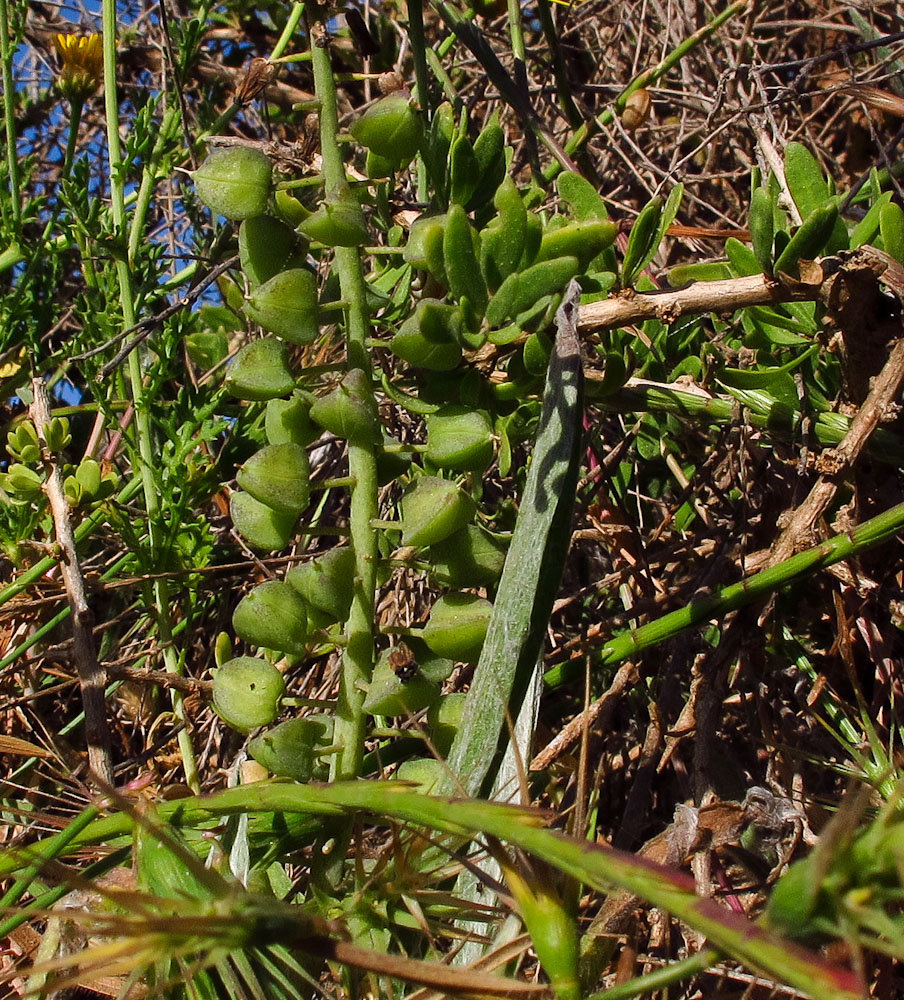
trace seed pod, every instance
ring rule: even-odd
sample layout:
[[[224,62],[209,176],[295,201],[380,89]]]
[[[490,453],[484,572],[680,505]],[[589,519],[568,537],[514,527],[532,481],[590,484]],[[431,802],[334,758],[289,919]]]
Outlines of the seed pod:
[[[272,168],[269,158],[259,150],[247,147],[235,146],[227,148],[213,150],[192,176],[199,198],[215,213],[234,220],[246,219],[264,213],[272,186]]]
[[[240,732],[247,733],[258,727],[271,724],[278,715],[280,701],[285,691],[285,683],[281,674],[273,665],[263,659],[243,656],[228,661],[213,673],[213,709],[226,724]]]
[[[799,272],[798,265],[800,260],[813,260],[825,250],[827,243],[832,236],[838,216],[838,203],[834,200],[814,210],[792,236],[790,240],[775,262],[774,270],[777,275],[783,273],[797,278]]]
[[[766,188],[759,186],[752,192],[749,219],[750,234],[753,252],[764,275],[771,277],[773,264],[772,258],[774,233],[774,210],[772,200]]]
[[[422,632],[422,637],[431,650],[440,656],[457,661],[476,663],[480,655],[492,611],[492,604],[488,601],[468,593],[451,593],[442,597],[433,605],[427,622]]]
[[[183,341],[190,360],[204,370],[209,370],[224,360],[229,354],[228,338],[222,330],[202,330],[185,336]]]
[[[448,404],[427,417],[427,446],[426,459],[434,465],[446,469],[481,472],[489,466],[493,459],[493,426],[488,414],[482,410],[475,410],[454,404]]]
[[[379,414],[371,382],[361,369],[352,369],[333,390],[316,400],[310,411],[311,419],[329,432],[354,444],[380,443],[381,439]]]
[[[440,690],[437,684],[418,674],[406,682],[401,679],[393,668],[390,656],[391,650],[382,652],[377,661],[363,706],[365,713],[389,716],[412,714],[426,707],[439,698]]]
[[[432,743],[439,754],[444,757],[448,754],[462,720],[467,694],[458,692],[454,692],[443,696],[440,700],[429,707],[427,717],[428,730]]]
[[[464,208],[460,205],[453,205],[449,210],[443,238],[443,259],[450,292],[461,303],[465,298],[470,303],[477,318],[482,318],[487,306],[487,290],[478,263],[478,255],[475,251],[475,242],[476,234],[469,222]]]
[[[591,219],[585,221],[575,222],[547,232],[543,235],[535,263],[546,261],[568,256],[577,257],[581,270],[585,269],[591,260],[614,243],[618,231],[617,226],[607,220]]]
[[[652,102],[650,92],[644,88],[639,88],[631,93],[626,100],[624,109],[621,115],[621,122],[626,130],[631,131],[637,128],[649,118]]]
[[[348,546],[337,546],[312,560],[298,565],[289,570],[285,579],[304,599],[308,604],[328,615],[330,622],[344,622],[347,618],[354,594],[355,574],[355,560],[353,550]]]
[[[307,636],[307,610],[305,602],[295,589],[285,582],[270,580],[255,587],[238,604],[233,614],[232,623],[235,633],[243,640],[256,646],[300,656],[305,651]]]
[[[415,785],[421,794],[428,795],[436,788],[446,775],[446,769],[443,762],[432,758],[414,758],[402,762],[393,776],[394,780]]]
[[[272,552],[285,548],[293,534],[297,516],[278,512],[257,500],[249,494],[237,491],[230,495],[230,514],[235,528],[244,539],[254,548]]]
[[[418,303],[414,313],[408,317],[392,340],[390,346],[393,353],[411,365],[435,371],[446,371],[454,369],[459,363],[462,353],[461,343],[462,331],[461,313],[458,308],[428,297]]]
[[[509,319],[519,315],[532,307],[544,297],[561,291],[581,269],[577,257],[567,256],[535,264],[521,272],[510,275],[503,283],[489,304],[486,314],[487,323],[494,327],[501,326]]]
[[[304,447],[316,440],[321,430],[313,425],[309,415],[311,405],[309,401],[296,397],[288,399],[273,399],[268,402],[265,412],[265,430],[268,442],[272,445],[283,444],[294,444]]]
[[[248,343],[239,352],[227,370],[226,387],[233,396],[246,400],[267,400],[287,395],[294,387],[295,381],[290,370],[288,352],[286,345],[272,338],[263,338]]]
[[[237,481],[240,488],[275,511],[296,518],[307,504],[310,496],[310,466],[307,454],[302,446],[292,443],[266,445],[248,459],[238,471]]]
[[[433,545],[452,534],[470,521],[476,510],[476,502],[452,481],[424,475],[418,479],[409,493],[402,499],[402,544],[416,546]]]
[[[347,247],[362,246],[371,241],[361,206],[353,196],[341,201],[324,201],[319,208],[297,227],[298,231],[311,240],[330,247]]]
[[[350,126],[349,131],[360,144],[399,167],[409,163],[416,154],[421,142],[423,131],[421,116],[412,105],[410,98],[400,92],[390,94],[378,101]]]
[[[457,588],[494,587],[500,576],[506,559],[506,550],[504,545],[479,526],[469,524],[432,547],[429,552],[431,577],[439,586]]]
[[[238,241],[241,269],[254,289],[282,271],[299,266],[304,262],[300,242],[295,230],[274,217],[264,214],[243,221],[239,230]]]
[[[298,344],[308,344],[314,340],[318,331],[317,298],[316,277],[309,271],[301,267],[278,273],[253,291],[244,308],[249,317],[270,332],[291,343]]]
[[[318,743],[324,740],[326,728],[323,722],[305,718],[294,718],[285,721],[250,741],[247,751],[255,760],[274,775],[305,783],[311,780],[317,760],[315,749]]]

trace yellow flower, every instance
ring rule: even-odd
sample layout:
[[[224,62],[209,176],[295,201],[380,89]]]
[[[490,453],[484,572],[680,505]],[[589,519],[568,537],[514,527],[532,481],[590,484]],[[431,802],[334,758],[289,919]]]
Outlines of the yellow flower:
[[[61,68],[57,83],[60,90],[69,100],[84,100],[97,90],[103,78],[103,62],[102,39],[97,33],[85,36],[57,34],[54,38],[54,44],[61,59]]]

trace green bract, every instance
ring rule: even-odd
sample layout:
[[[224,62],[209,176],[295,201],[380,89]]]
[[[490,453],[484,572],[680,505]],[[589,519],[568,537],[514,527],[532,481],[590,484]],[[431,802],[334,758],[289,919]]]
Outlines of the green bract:
[[[285,547],[292,536],[297,516],[278,512],[257,500],[248,493],[237,491],[230,496],[230,515],[236,530],[252,547],[266,551],[275,551]]]
[[[388,161],[396,167],[408,164],[417,152],[422,138],[421,117],[405,94],[395,93],[382,98],[366,111],[364,115],[351,125],[350,132],[355,139],[374,153]]]
[[[461,588],[488,587],[495,585],[501,574],[506,558],[506,550],[504,545],[479,526],[469,524],[430,548],[430,572],[434,580],[442,586]]]
[[[476,503],[471,497],[464,493],[456,483],[436,477],[424,476],[416,481],[413,488],[402,500],[402,544],[418,546],[432,545],[441,541],[468,523],[476,512]]]
[[[307,504],[310,494],[310,467],[307,454],[301,446],[293,443],[266,445],[252,456],[240,469],[237,475],[238,485],[256,499],[276,511],[296,518]]]
[[[437,467],[465,471],[484,471],[493,460],[493,427],[488,413],[482,410],[474,410],[454,404],[449,404],[427,417],[427,460]]]
[[[241,349],[227,370],[226,387],[232,395],[244,400],[267,400],[287,395],[294,388],[295,382],[289,366],[288,350],[285,345],[272,338],[263,338],[247,344]]]
[[[262,214],[266,208],[272,185],[272,170],[269,158],[259,150],[247,147],[236,146],[225,149],[214,150],[192,176],[199,197],[215,213],[234,220],[246,219]]]
[[[451,593],[442,597],[434,604],[422,634],[423,639],[434,653],[440,656],[459,661],[476,662],[482,648],[493,606],[489,601],[468,593]]]
[[[258,585],[243,598],[234,611],[232,621],[234,630],[239,637],[255,646],[298,655],[304,652],[307,636],[307,611],[305,603],[293,587],[281,581],[271,580]]]
[[[245,304],[244,308],[249,317],[266,329],[287,341],[297,344],[308,344],[314,340],[318,331],[318,306],[316,277],[305,268],[294,268],[277,274],[255,289]]]
[[[298,226],[298,231],[310,239],[326,246],[337,247],[363,246],[369,242],[369,236],[361,206],[353,197],[341,202],[325,201],[312,215]]]
[[[285,685],[282,675],[273,665],[262,659],[244,656],[228,660],[213,674],[213,708],[226,724],[240,732],[246,733],[258,727],[272,723],[278,715],[280,701],[285,691]]]
[[[287,574],[287,582],[312,606],[326,613],[332,621],[345,621],[353,598],[355,577],[355,561],[353,552],[349,546],[337,546],[312,560],[294,567]]]

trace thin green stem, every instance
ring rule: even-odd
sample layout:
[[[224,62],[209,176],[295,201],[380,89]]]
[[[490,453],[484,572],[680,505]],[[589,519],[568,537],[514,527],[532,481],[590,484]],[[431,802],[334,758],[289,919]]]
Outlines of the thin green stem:
[[[302,18],[305,6],[304,2],[293,2],[286,24],[270,55],[270,60],[275,60],[281,57],[295,33]]]
[[[337,705],[334,740],[341,748],[332,763],[332,780],[346,780],[358,777],[362,771],[367,718],[363,708],[365,688],[370,679],[374,660],[373,626],[375,609],[377,535],[370,523],[378,514],[376,456],[373,444],[349,442],[349,475],[356,482],[351,494],[349,519],[350,539],[356,562],[354,599],[344,630],[349,639],[342,658],[340,693]],[[320,102],[321,147],[326,196],[330,201],[351,197],[338,137],[339,130],[336,91],[331,66],[326,25],[328,14],[324,8],[316,8],[310,23],[310,32],[315,92]],[[359,249],[352,247],[335,249],[335,265],[339,278],[341,298],[347,303],[346,342],[349,370],[359,369],[372,379],[372,366],[367,344],[370,333],[370,322],[366,299],[366,286]]]
[[[5,142],[10,191],[10,202],[14,227],[18,236],[21,224],[20,182],[16,135],[15,110],[14,103],[16,90],[14,85],[12,67],[13,53],[10,46],[10,29],[8,5],[7,0],[0,0],[0,61],[2,68]]]
[[[78,138],[81,117],[84,101],[79,98],[73,98],[70,103],[70,120],[63,166],[62,167],[60,181],[67,180],[71,170]]]
[[[142,171],[142,178],[130,223],[128,247],[128,263],[131,268],[134,263],[144,231],[153,191],[158,179],[158,169],[163,152],[180,120],[180,113],[178,107],[171,107],[164,114],[152,151]]]
[[[876,546],[892,538],[904,528],[904,504],[900,504],[853,528],[850,532],[838,535],[736,583],[720,588],[712,595],[698,597],[682,608],[616,636],[601,649],[597,663],[600,667],[618,664],[691,628],[722,617],[796,583],[818,571]],[[544,678],[550,686],[558,686],[579,677],[583,668],[581,661],[571,661],[548,670]]]
[[[416,96],[429,121],[432,116],[432,102],[427,61],[427,51],[429,47],[425,37],[423,17],[423,0],[408,0],[408,29],[414,64],[416,85]]]
[[[110,175],[111,214],[116,238],[124,241],[126,232],[124,190],[124,172],[119,135],[118,97],[116,83],[116,0],[102,0],[103,60],[105,92],[106,130]],[[138,454],[137,463],[148,521],[149,548],[156,553],[160,544],[160,508],[154,474],[156,460],[148,399],[144,390],[139,353],[136,349],[128,357],[128,379],[135,406],[135,420]],[[169,617],[170,601],[168,581],[157,577],[150,587],[165,668],[171,673],[182,673],[182,664],[172,641],[172,629]],[[120,294],[124,329],[132,328],[136,322],[132,276],[129,259],[118,255],[115,264]],[[186,782],[192,790],[200,790],[200,784],[194,751],[187,727],[183,725],[178,736]],[[185,724],[186,718],[182,693],[172,689],[170,693],[174,715]]]

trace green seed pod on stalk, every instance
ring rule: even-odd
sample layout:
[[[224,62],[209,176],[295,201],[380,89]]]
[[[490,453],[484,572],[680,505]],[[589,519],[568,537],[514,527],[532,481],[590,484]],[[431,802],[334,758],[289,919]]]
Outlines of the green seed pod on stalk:
[[[249,317],[270,332],[291,343],[298,344],[309,344],[316,338],[318,330],[318,305],[316,276],[304,268],[294,268],[277,274],[253,290],[243,309]]]
[[[363,708],[366,712],[373,715],[390,716],[412,714],[430,705],[440,697],[439,685],[418,673],[407,681],[398,675],[393,665],[392,650],[386,650],[378,657]]]
[[[349,130],[356,141],[398,168],[410,162],[416,154],[421,143],[423,132],[422,118],[406,94],[399,92],[384,97],[379,100],[351,125]]]
[[[428,731],[434,747],[440,755],[444,757],[448,754],[457,731],[461,723],[467,694],[460,692],[454,692],[443,696],[440,700],[429,707],[427,719]]]
[[[303,447],[314,441],[320,435],[320,429],[315,426],[310,419],[309,413],[311,405],[309,401],[296,397],[289,399],[275,399],[268,401],[265,412],[265,430],[268,442],[272,445],[292,443]]]
[[[271,724],[276,718],[279,712],[280,701],[285,691],[285,683],[281,674],[273,665],[263,659],[244,656],[229,660],[213,673],[213,707],[217,714],[226,724],[240,732],[247,733],[258,727]]]
[[[371,240],[360,204],[351,192],[339,200],[327,200],[308,218],[298,226],[298,231],[311,240],[330,247],[348,247],[363,246]]]
[[[457,661],[476,663],[480,655],[492,610],[492,604],[484,599],[468,593],[452,593],[442,597],[434,604],[421,636],[431,650],[440,656]]]
[[[449,403],[427,417],[427,446],[426,459],[434,465],[443,468],[465,471],[483,472],[493,460],[493,427],[488,413]]]
[[[259,150],[247,147],[235,146],[230,148],[214,150],[191,176],[200,198],[212,211],[229,219],[242,220],[262,214],[266,209],[272,186],[272,168],[269,158]]]
[[[304,259],[299,238],[293,229],[277,218],[265,214],[244,220],[239,228],[238,243],[241,268],[253,289],[281,272],[302,264]]]
[[[462,320],[460,311],[457,307],[426,297],[418,303],[413,314],[408,317],[392,340],[390,346],[394,354],[414,366],[436,371],[448,371],[457,367],[461,359]]]
[[[301,446],[293,443],[266,445],[252,456],[240,469],[237,475],[238,485],[257,500],[278,512],[296,518],[307,504],[310,496],[310,466],[307,454]]]
[[[296,385],[291,371],[287,346],[272,338],[263,338],[248,343],[240,350],[227,370],[225,382],[227,390],[234,396],[240,399],[256,401],[267,400],[287,395]]]
[[[258,585],[239,602],[233,614],[232,623],[235,633],[243,640],[259,647],[300,656],[305,650],[307,638],[307,608],[304,601],[294,588],[287,583],[275,580],[271,580]]]
[[[326,613],[332,622],[342,622],[346,620],[354,593],[355,573],[354,553],[349,546],[337,546],[309,561],[293,567],[287,574],[286,580],[304,599],[309,605]]]
[[[276,511],[257,500],[248,493],[237,491],[230,495],[230,515],[236,530],[252,547],[266,551],[276,551],[286,547],[293,534],[297,516]]]
[[[356,444],[379,443],[381,439],[379,414],[371,382],[362,369],[350,370],[335,388],[315,401],[310,410],[311,419],[325,429],[339,437]]]
[[[417,479],[413,487],[402,500],[402,544],[420,547],[435,544],[466,525],[472,519],[477,507],[476,502],[453,481],[430,476],[423,476]]]
[[[430,548],[430,576],[441,586],[459,588],[492,587],[498,582],[505,562],[506,547],[481,527],[469,524]]]
[[[248,752],[255,760],[274,775],[305,783],[313,777],[317,759],[315,748],[324,738],[326,727],[323,722],[302,718],[288,719],[252,740],[248,745]]]

